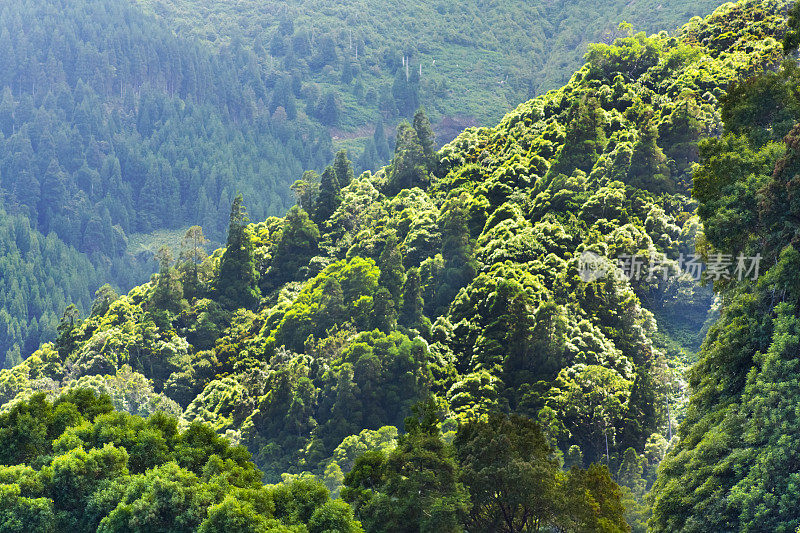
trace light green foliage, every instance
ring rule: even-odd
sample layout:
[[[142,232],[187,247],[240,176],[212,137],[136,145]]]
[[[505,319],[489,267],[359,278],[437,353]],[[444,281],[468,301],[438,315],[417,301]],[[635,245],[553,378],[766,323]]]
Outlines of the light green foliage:
[[[301,481],[270,487],[260,485],[261,476],[244,448],[233,447],[210,429],[199,424],[192,424],[183,432],[178,430],[176,419],[160,414],[145,419],[112,410],[109,397],[98,396],[86,389],[76,389],[58,398],[52,405],[40,395],[17,405],[11,413],[0,417],[0,436],[3,440],[4,465],[0,470],[0,523],[4,531],[142,531],[276,531],[295,532],[333,528],[354,533],[362,531],[347,505],[330,500],[327,489],[317,482]],[[41,438],[54,439],[49,447]],[[20,465],[22,461],[30,462],[34,467]]]

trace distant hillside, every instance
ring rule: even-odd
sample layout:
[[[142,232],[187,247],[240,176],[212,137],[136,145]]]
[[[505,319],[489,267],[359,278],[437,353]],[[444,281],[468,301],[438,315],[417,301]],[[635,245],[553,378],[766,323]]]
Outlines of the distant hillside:
[[[270,82],[290,95],[280,97],[270,107],[292,105],[327,124],[352,132],[381,120],[396,123],[398,117],[409,117],[423,103],[435,124],[443,117],[472,117],[480,126],[494,123],[519,103],[562,85],[580,64],[588,42],[610,42],[619,35],[618,24],[627,20],[637,31],[654,32],[675,28],[697,15],[704,15],[719,5],[719,0],[659,2],[655,0],[551,1],[500,1],[466,0],[429,2],[381,0],[330,3],[324,0],[282,2],[247,0],[236,2],[209,0],[135,0],[147,11],[164,19],[181,34],[193,35],[220,48],[235,50],[240,46],[253,50],[254,58],[268,73]],[[339,113],[329,114],[325,106],[328,95],[334,95]]]

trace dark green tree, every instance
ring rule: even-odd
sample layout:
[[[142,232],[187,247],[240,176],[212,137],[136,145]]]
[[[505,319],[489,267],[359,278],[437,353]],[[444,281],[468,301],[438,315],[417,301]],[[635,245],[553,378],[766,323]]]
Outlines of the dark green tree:
[[[423,153],[427,162],[428,169],[433,171],[433,167],[435,152],[435,136],[431,126],[430,120],[425,112],[424,108],[419,108],[416,112],[413,119],[413,126],[423,150]]]
[[[336,177],[341,188],[343,188],[350,184],[354,177],[354,173],[352,163],[348,158],[348,151],[344,149],[337,152],[332,166],[336,175]]]
[[[190,301],[197,296],[203,293],[203,289],[200,277],[200,269],[203,262],[208,256],[205,247],[209,242],[203,233],[202,226],[195,225],[189,228],[184,235],[181,241],[179,260],[180,262],[179,268],[181,272],[181,280],[185,297]]]
[[[319,194],[315,203],[313,220],[318,225],[322,225],[326,222],[339,206],[342,202],[341,191],[341,186],[338,180],[335,169],[331,166],[327,166],[321,177]]]
[[[592,168],[605,147],[606,137],[603,127],[604,125],[603,112],[596,99],[591,97],[582,99],[572,104],[568,113],[568,126],[565,140],[557,159],[550,171],[553,176],[559,173],[570,175],[577,169],[588,173]]]
[[[302,208],[294,206],[289,211],[284,219],[282,233],[274,252],[270,268],[266,276],[262,276],[261,285],[263,289],[270,290],[296,278],[302,273],[302,269],[307,267],[309,260],[319,252],[319,229]]]
[[[475,261],[473,257],[468,225],[467,198],[462,196],[450,200],[443,206],[439,224],[442,232],[442,241],[441,254],[444,260],[444,267],[437,292],[436,315],[444,313],[460,289],[465,286],[474,278],[476,271]]]
[[[74,304],[70,304],[65,310],[57,329],[58,335],[55,341],[55,346],[61,356],[65,358],[74,351],[77,346],[77,329],[81,322],[80,316],[80,312]]]
[[[397,193],[402,189],[406,189],[418,186],[424,186],[428,180],[427,162],[424,151],[416,131],[406,120],[398,124],[394,158],[389,168],[389,193]]]
[[[316,116],[325,126],[334,126],[338,125],[340,118],[340,106],[333,92],[327,92],[322,96],[317,105],[316,112]]]
[[[304,171],[302,178],[295,181],[291,188],[296,196],[297,204],[308,213],[313,212],[314,203],[319,192],[320,178],[318,174],[312,170]]]
[[[486,421],[472,421],[460,427],[454,443],[461,470],[461,479],[470,492],[472,507],[467,524],[468,531],[483,532],[512,532],[537,531],[545,528],[553,521],[558,510],[556,502],[560,499],[559,468],[556,449],[552,447],[537,424],[524,417],[493,414]]]
[[[627,182],[637,188],[648,190],[657,194],[665,192],[669,193],[674,191],[674,183],[670,180],[671,174],[666,162],[666,157],[657,143],[658,133],[654,125],[648,124],[639,132],[639,138],[634,145],[629,169],[627,175]]]
[[[381,272],[379,280],[379,285],[387,289],[396,307],[400,306],[403,286],[405,279],[405,270],[403,266],[403,258],[399,246],[396,234],[391,233],[387,238],[383,249],[378,260],[378,265]]]
[[[373,135],[373,139],[375,144],[375,148],[381,161],[387,161],[391,157],[391,153],[384,127],[383,121],[379,120],[376,125]]]
[[[412,268],[407,271],[404,285],[402,291],[402,301],[399,313],[399,323],[404,326],[411,328],[419,326],[424,317],[423,313],[424,305],[419,268]]]
[[[156,310],[166,310],[175,313],[179,312],[182,306],[183,292],[183,287],[179,280],[177,271],[172,267],[173,259],[171,250],[166,246],[162,246],[156,256],[159,266],[159,271],[155,287],[149,300]]]
[[[247,226],[249,222],[241,193],[232,202],[226,248],[221,260],[219,275],[216,284],[216,293],[221,304],[230,309],[235,309],[240,307],[251,308],[255,307],[260,297],[260,292],[257,283],[253,253],[253,246]]]
[[[405,426],[406,432],[400,439],[396,448],[387,457],[379,452],[360,457],[352,470],[345,478],[346,489],[342,492],[346,500],[357,504],[357,516],[368,531],[381,532],[413,533],[454,532],[461,531],[463,521],[469,508],[469,496],[458,479],[459,473],[452,446],[444,442],[438,428],[438,409],[432,399],[416,406],[414,416],[407,418]]]

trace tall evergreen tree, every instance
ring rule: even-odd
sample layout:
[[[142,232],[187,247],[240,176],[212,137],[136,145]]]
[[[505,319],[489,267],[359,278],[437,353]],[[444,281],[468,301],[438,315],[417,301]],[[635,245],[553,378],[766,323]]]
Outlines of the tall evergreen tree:
[[[335,211],[341,203],[341,187],[337,177],[336,172],[332,166],[328,166],[324,171],[321,177],[319,194],[315,203],[314,210],[314,222],[318,225],[322,225]]]
[[[208,256],[205,247],[209,242],[203,233],[202,226],[195,225],[189,228],[182,238],[181,245],[181,249],[179,259],[181,263],[180,268],[182,272],[182,280],[185,297],[190,300],[201,292],[200,290],[199,267]]]
[[[258,303],[260,292],[257,285],[253,247],[247,227],[249,221],[243,202],[243,198],[241,194],[235,197],[231,207],[226,248],[221,260],[219,276],[216,285],[216,290],[220,303],[229,309],[233,309],[241,307],[252,308]]]
[[[373,135],[373,139],[377,153],[381,160],[385,162],[391,157],[391,153],[384,127],[383,121],[379,120],[376,125]]]
[[[302,208],[294,206],[287,214],[284,220],[281,237],[276,247],[268,274],[262,278],[262,289],[270,290],[296,278],[302,273],[302,269],[307,267],[309,260],[318,253],[319,229]]]
[[[76,331],[81,322],[80,316],[80,312],[74,304],[70,304],[64,312],[57,329],[58,335],[54,345],[63,359],[73,352],[77,346]]]
[[[443,206],[440,221],[442,236],[442,243],[441,254],[444,260],[444,267],[437,292],[437,298],[436,315],[445,312],[460,289],[465,286],[474,278],[476,271],[475,261],[473,257],[469,231],[467,210],[464,197],[458,197],[450,200]]]
[[[396,193],[403,189],[410,188],[420,185],[424,185],[428,179],[427,163],[422,145],[415,130],[406,120],[398,124],[395,152],[394,158],[389,170],[389,193]]]
[[[378,262],[381,273],[379,280],[379,285],[387,289],[396,306],[400,305],[405,274],[401,252],[399,248],[397,236],[392,232],[388,237],[379,258]]]
[[[411,328],[416,327],[424,317],[423,313],[424,303],[422,295],[422,289],[419,268],[412,268],[408,270],[402,292],[402,302],[399,314],[399,321],[401,325]]]
[[[563,146],[557,160],[551,169],[552,174],[562,173],[569,176],[577,169],[588,173],[592,168],[605,147],[606,137],[603,128],[604,122],[603,111],[595,98],[588,97],[573,103],[569,110],[567,131]]]
[[[634,145],[627,177],[627,182],[635,187],[648,190],[655,193],[673,192],[674,187],[670,179],[670,171],[666,163],[666,157],[661,149],[657,144],[658,132],[654,126],[647,124],[639,134],[639,139]]]
[[[435,149],[435,136],[431,126],[430,120],[425,112],[424,108],[420,107],[416,112],[413,119],[413,126],[423,150],[423,153],[427,162],[428,169],[432,171]]]
[[[298,205],[309,214],[313,211],[314,203],[319,192],[320,178],[314,170],[306,170],[303,174],[302,178],[295,181],[291,188],[295,194]]]
[[[347,150],[343,149],[338,151],[333,162],[333,168],[337,178],[340,188],[344,188],[351,182],[354,177],[354,173],[352,163],[348,158],[348,154]]]
[[[179,312],[181,308],[181,301],[183,297],[183,290],[182,285],[178,279],[177,272],[172,268],[173,258],[171,251],[168,246],[162,246],[157,255],[157,259],[159,263],[159,271],[155,288],[151,296],[151,302],[157,311],[166,310],[174,312]]]

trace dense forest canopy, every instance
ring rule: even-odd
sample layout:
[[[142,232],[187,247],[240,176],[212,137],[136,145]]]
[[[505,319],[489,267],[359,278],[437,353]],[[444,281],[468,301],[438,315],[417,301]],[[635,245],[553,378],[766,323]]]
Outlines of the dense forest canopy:
[[[794,508],[788,502],[773,514],[766,484],[788,482],[770,477],[769,461],[781,461],[768,445],[782,438],[754,423],[777,396],[761,393],[767,377],[779,374],[792,345],[792,215],[793,133],[795,112],[796,66],[784,59],[789,1],[747,1],[722,6],[706,19],[695,18],[676,32],[649,35],[621,26],[618,40],[589,46],[585,65],[562,87],[520,105],[494,127],[470,128],[438,151],[431,120],[422,108],[397,126],[391,163],[377,171],[358,174],[346,151],[339,151],[327,167],[307,171],[291,185],[296,204],[282,217],[263,215],[245,193],[219,202],[228,224],[225,246],[207,255],[203,229],[194,225],[179,242],[158,251],[159,273],[124,295],[104,285],[87,312],[69,307],[58,325],[56,339],[0,375],[0,434],[12,440],[20,412],[55,409],[63,395],[101,393],[107,410],[97,420],[82,412],[44,422],[41,442],[14,460],[28,465],[7,478],[10,505],[41,506],[43,520],[96,520],[91,525],[135,519],[149,488],[166,477],[204,493],[219,469],[244,469],[237,482],[257,476],[267,483],[323,493],[343,497],[329,513],[371,531],[523,531],[544,527],[565,531],[644,531],[648,522],[664,530],[724,530],[727,524],[770,518],[783,525]],[[687,274],[630,276],[614,267],[623,256],[679,272],[687,256],[760,252],[773,268],[754,284],[720,283],[723,313],[701,349],[699,366],[689,375],[694,394],[688,402],[685,375],[714,316],[713,293]],[[118,454],[119,481],[89,491],[99,514],[76,518],[39,478],[82,454]],[[153,429],[165,462],[134,466],[137,442],[89,439],[101,418]],[[205,454],[186,467],[173,451],[186,433],[164,434],[165,412],[209,442],[242,445],[224,468]],[[255,491],[240,503],[215,500],[212,509],[259,514],[265,522],[283,516],[259,503],[269,496],[256,483],[232,486]],[[197,96],[191,106],[224,117],[222,124],[259,124],[257,116],[225,112],[216,93]],[[720,436],[746,439],[730,454],[727,472],[708,459],[706,471],[696,466]],[[585,278],[585,254],[598,259],[606,275]],[[697,488],[709,479],[718,483],[708,494]],[[679,421],[681,442],[669,444]],[[290,524],[308,524],[316,510]],[[145,129],[158,138],[165,124]],[[724,504],[718,515],[699,511]],[[195,525],[212,517],[194,513]]]
[[[796,3],[788,17],[791,30],[782,41],[789,58],[779,69],[760,72],[736,84],[725,97],[722,113],[724,128],[722,137],[707,139],[700,144],[701,163],[694,175],[694,194],[707,235],[705,254],[762,256],[766,267],[758,280],[744,283],[716,282],[715,288],[723,299],[720,319],[710,330],[689,380],[693,392],[680,433],[680,439],[665,459],[656,484],[652,525],[653,531],[795,531],[800,525],[800,516],[792,500],[797,490],[797,442],[800,435],[796,420],[797,397],[798,301],[797,273],[800,265],[796,214],[800,109],[797,88],[800,77],[796,59],[800,8]]]

